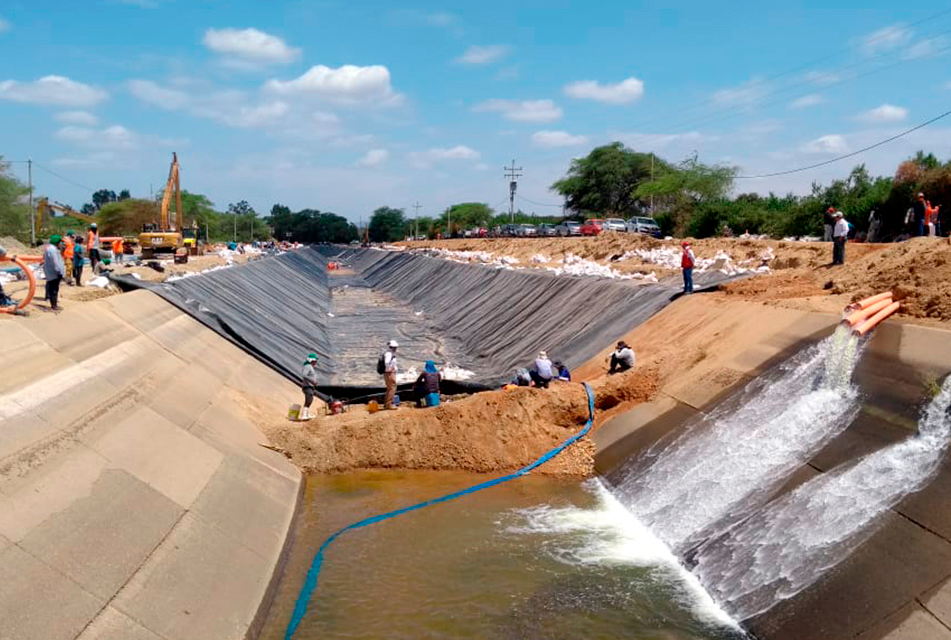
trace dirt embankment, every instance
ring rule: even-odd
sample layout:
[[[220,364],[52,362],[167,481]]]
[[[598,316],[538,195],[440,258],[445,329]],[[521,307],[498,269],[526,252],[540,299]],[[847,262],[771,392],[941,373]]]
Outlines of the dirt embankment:
[[[225,257],[216,253],[206,253],[206,255],[190,257],[187,264],[174,264],[169,258],[157,260],[162,266],[162,271],[151,268],[144,263],[138,266],[134,263],[134,256],[125,256],[123,264],[112,264],[107,267],[118,275],[134,275],[142,280],[152,282],[161,282],[171,277],[176,277],[213,268],[226,266],[230,263],[234,265],[245,263],[251,256],[247,254],[235,254]],[[86,286],[95,276],[87,263],[83,273],[83,286],[79,287],[63,284],[60,288],[60,307],[67,308],[74,304],[98,299],[121,293],[117,287],[110,285],[104,287]],[[42,247],[31,248],[9,237],[1,237],[0,246],[5,247],[9,255],[42,255]],[[36,298],[27,308],[27,312],[52,312],[48,304],[42,299],[44,295],[44,281],[38,278]],[[3,284],[4,291],[13,298],[18,300],[24,297],[28,289],[28,283],[25,279]],[[0,265],[10,267],[9,262]],[[4,314],[0,314],[0,318],[8,317]]]
[[[580,384],[557,383],[548,389],[521,388],[488,392],[454,400],[432,409],[416,409],[405,404],[400,410],[370,414],[364,405],[356,405],[340,416],[322,416],[307,423],[294,423],[274,417],[247,396],[236,398],[247,409],[273,445],[284,450],[304,472],[337,472],[360,468],[458,469],[477,472],[495,472],[519,469],[528,464],[578,431],[588,418],[586,394]],[[595,380],[592,384],[596,395],[597,418],[599,422],[618,411],[650,399],[657,389],[656,371],[647,369]],[[585,438],[539,469],[543,474],[585,476],[593,472],[593,444]]]
[[[699,261],[711,261],[719,255],[729,255],[733,266],[769,266],[768,271],[722,286],[723,295],[803,310],[838,313],[849,303],[875,293],[891,289],[902,305],[898,315],[927,323],[951,321],[951,244],[947,238],[918,238],[895,244],[848,243],[846,265],[831,266],[831,243],[733,238],[708,238],[694,241],[693,248]],[[680,240],[660,240],[632,234],[607,233],[595,238],[515,238],[452,240],[404,243],[409,248],[437,248],[455,251],[479,251],[516,258],[522,267],[545,267],[553,264],[532,262],[533,256],[542,255],[556,262],[571,254],[612,267],[621,272],[655,272],[658,277],[676,274],[680,271],[669,264],[670,251],[679,249]]]

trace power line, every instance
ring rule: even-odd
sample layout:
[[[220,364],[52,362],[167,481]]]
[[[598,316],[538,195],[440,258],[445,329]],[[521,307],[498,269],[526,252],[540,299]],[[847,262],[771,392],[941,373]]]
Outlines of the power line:
[[[561,208],[563,207],[563,204],[543,203],[534,201],[522,195],[517,195],[518,198],[536,206],[541,206]]]
[[[860,154],[888,143],[905,136],[915,131],[923,128],[941,119],[951,115],[951,109],[940,115],[903,132],[851,153],[847,154],[825,161],[802,167],[795,169],[764,174],[745,176],[736,176],[736,179],[755,179],[787,175],[812,169],[831,164]]]
[[[33,162],[33,165],[42,170],[60,179],[61,180],[74,186],[88,191],[91,193],[97,190],[76,182],[57,173],[37,163]]]

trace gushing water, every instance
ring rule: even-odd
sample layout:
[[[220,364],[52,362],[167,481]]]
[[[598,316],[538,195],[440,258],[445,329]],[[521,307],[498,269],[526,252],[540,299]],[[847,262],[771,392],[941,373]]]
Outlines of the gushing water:
[[[619,499],[639,520],[649,526],[668,546],[681,553],[722,531],[766,502],[781,482],[850,423],[858,409],[858,394],[850,381],[859,353],[858,339],[845,327],[839,327],[834,335],[789,360],[776,375],[751,382],[738,396],[710,414],[694,420],[674,440],[662,441],[628,464],[616,489]]]
[[[766,610],[778,601],[795,595],[844,559],[874,533],[880,515],[907,495],[924,488],[937,472],[951,441],[951,378],[947,378],[939,393],[923,412],[917,435],[868,455],[855,464],[817,477],[767,506],[730,530],[722,538],[710,540],[697,550],[695,571],[715,598],[740,619],[746,619]]]

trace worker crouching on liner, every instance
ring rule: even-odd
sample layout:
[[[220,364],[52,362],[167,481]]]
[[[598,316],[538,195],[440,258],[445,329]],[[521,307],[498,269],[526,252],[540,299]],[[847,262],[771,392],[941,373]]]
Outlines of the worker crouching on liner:
[[[318,359],[316,353],[310,353],[303,364],[302,381],[302,390],[304,394],[305,400],[303,408],[301,409],[300,420],[309,420],[313,418],[309,411],[317,391],[318,384],[317,375],[315,367]]]

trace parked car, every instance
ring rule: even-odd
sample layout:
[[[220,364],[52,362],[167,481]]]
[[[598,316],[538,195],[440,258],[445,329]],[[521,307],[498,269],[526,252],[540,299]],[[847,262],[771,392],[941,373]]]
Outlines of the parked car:
[[[575,236],[581,236],[581,224],[575,221],[568,221],[566,220],[555,226],[556,235],[560,237]]]
[[[604,219],[589,219],[582,224],[580,230],[582,236],[596,236],[600,234],[604,223]]]
[[[537,226],[537,235],[540,236],[549,237],[556,236],[557,234],[555,225],[544,223]]]
[[[473,227],[465,231],[465,237],[470,238],[482,238],[486,237],[487,233],[486,229],[481,227]]]
[[[500,229],[500,236],[505,237],[514,237],[517,235],[518,225],[514,224],[503,224]]]
[[[629,233],[640,233],[650,235],[657,238],[661,238],[661,229],[653,219],[648,217],[632,217],[627,222],[627,228]]]
[[[625,232],[627,231],[627,224],[623,219],[617,218],[607,218],[602,225],[602,231]]]
[[[533,237],[537,235],[537,230],[535,226],[530,224],[521,224],[517,226],[516,235],[520,237]]]

